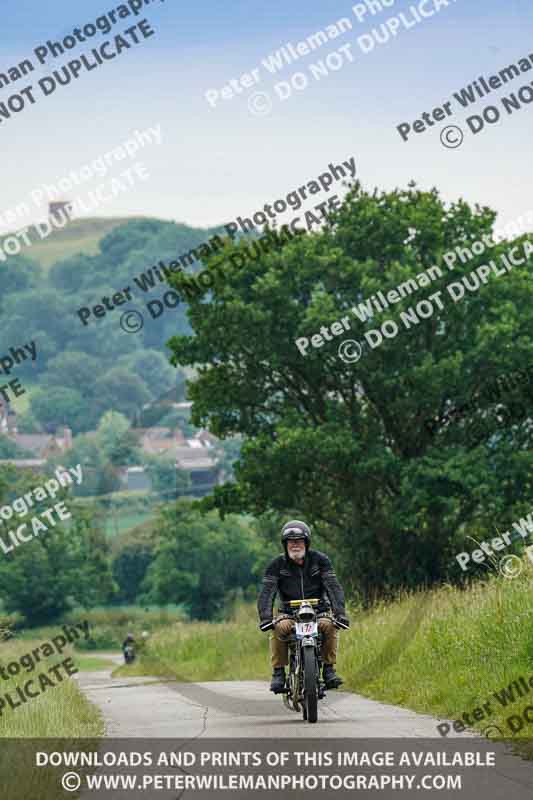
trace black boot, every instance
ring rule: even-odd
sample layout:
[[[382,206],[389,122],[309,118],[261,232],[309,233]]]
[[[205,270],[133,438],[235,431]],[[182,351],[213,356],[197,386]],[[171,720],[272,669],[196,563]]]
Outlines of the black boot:
[[[329,664],[325,663],[323,667],[323,679],[326,685],[326,689],[335,689],[339,687],[343,682],[342,678],[341,678],[336,674],[334,665]]]
[[[275,693],[282,693],[285,687],[285,672],[284,667],[278,667],[274,668],[270,687],[270,690]]]

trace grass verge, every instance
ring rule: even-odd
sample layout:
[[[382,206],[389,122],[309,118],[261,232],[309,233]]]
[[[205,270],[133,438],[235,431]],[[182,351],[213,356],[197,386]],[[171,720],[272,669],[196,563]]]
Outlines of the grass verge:
[[[61,681],[48,670],[71,656],[79,670],[80,666],[77,654],[67,647],[60,656],[56,654],[37,663],[34,669],[28,672],[26,667],[21,667],[19,674],[4,680],[0,678],[0,686],[1,698],[9,694],[17,707],[13,708],[6,702],[0,717],[0,738],[35,738],[60,737],[71,738],[97,736],[103,733],[103,723],[97,709],[89,703],[78,687],[75,679],[67,678],[64,669],[60,669]],[[1,663],[5,667],[11,662],[18,661],[21,657],[40,645],[44,639],[1,643]],[[44,673],[52,682],[54,686],[46,686],[38,696],[22,702],[16,691],[16,687],[23,687],[29,679],[34,681],[30,690],[37,694],[39,690],[39,681],[37,676]]]
[[[76,652],[74,659],[77,668],[81,671],[89,672],[102,670],[115,667],[115,662],[101,657],[85,655]]]
[[[68,647],[63,652],[42,660],[30,672],[24,666],[17,675],[5,680],[0,677],[0,698],[4,700],[7,693],[11,696],[14,708],[6,701],[0,717],[0,736],[2,740],[0,755],[0,773],[2,777],[2,800],[19,800],[23,798],[38,798],[42,800],[62,800],[74,795],[61,791],[60,780],[66,769],[62,767],[36,768],[35,751],[67,751],[80,749],[86,751],[98,749],[98,738],[104,734],[103,720],[98,710],[83,696],[74,677],[67,678],[63,667],[59,673],[63,678],[62,682],[48,670],[71,656],[78,669],[96,669],[108,664],[101,659],[80,657]],[[3,642],[0,646],[1,665],[5,668],[43,643],[44,638]],[[30,689],[34,694],[40,691],[39,674],[44,674],[52,681],[53,686],[46,685],[40,694],[23,702],[15,689],[25,687],[28,680],[34,680]]]

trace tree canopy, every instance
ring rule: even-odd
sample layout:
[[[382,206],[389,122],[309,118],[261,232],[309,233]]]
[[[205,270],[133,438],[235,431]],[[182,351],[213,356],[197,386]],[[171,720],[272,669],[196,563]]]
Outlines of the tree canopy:
[[[223,512],[300,514],[317,525],[326,541],[336,545],[339,573],[367,599],[376,591],[382,593],[450,577],[450,565],[465,536],[492,522],[515,519],[532,487],[531,428],[526,419],[501,422],[490,401],[472,409],[464,420],[430,435],[424,422],[455,403],[460,395],[505,372],[533,362],[531,258],[499,279],[492,277],[477,292],[467,291],[461,303],[447,302],[426,319],[372,349],[365,344],[362,359],[347,364],[336,354],[343,337],[365,343],[365,333],[438,291],[505,251],[507,244],[493,244],[482,254],[449,270],[443,265],[443,254],[492,234],[496,214],[487,207],[471,207],[462,200],[445,205],[437,190],[422,191],[412,185],[406,190],[367,193],[357,182],[321,232],[299,236],[252,259],[243,257],[244,243],[230,243],[207,261],[212,280],[209,304],[203,295],[189,300],[189,319],[195,336],[177,335],[170,341],[174,364],[201,365],[189,392],[194,403],[192,420],[222,437],[243,433],[245,440],[235,472],[236,481],[217,488],[211,505]],[[364,323],[349,309],[379,291],[385,292],[439,264],[443,275],[428,286]],[[294,340],[311,336],[345,315],[350,321],[347,335],[301,355]],[[481,416],[489,424],[472,440],[470,424]],[[179,278],[170,280],[179,289]]]

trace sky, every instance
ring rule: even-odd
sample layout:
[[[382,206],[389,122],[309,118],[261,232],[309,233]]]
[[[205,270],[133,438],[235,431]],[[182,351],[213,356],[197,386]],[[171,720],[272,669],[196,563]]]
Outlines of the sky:
[[[161,125],[162,143],[146,147],[132,159],[114,163],[113,172],[65,195],[66,199],[85,195],[140,160],[149,176],[101,207],[97,216],[147,215],[199,226],[221,224],[252,213],[326,171],[329,164],[355,157],[357,176],[367,189],[405,187],[412,179],[422,188],[438,187],[447,202],[460,198],[496,209],[502,225],[533,207],[529,193],[530,143],[533,132],[533,107],[524,102],[512,115],[504,110],[500,99],[533,82],[533,69],[464,110],[452,96],[479,76],[489,76],[533,53],[533,43],[528,34],[533,14],[530,0],[469,2],[465,0],[448,0],[448,6],[415,24],[411,7],[419,7],[421,0],[396,0],[373,15],[369,11],[359,20],[349,2],[257,0],[251,5],[243,0],[203,0],[193,3],[153,0],[138,15],[118,20],[109,34],[100,33],[0,90],[0,104],[31,83],[36,101],[0,123],[3,152],[0,218],[44,183],[50,185],[120,145],[135,131]],[[38,67],[34,49],[68,35],[121,5],[97,0],[79,2],[18,0],[3,17],[2,74],[28,57]],[[82,70],[78,79],[45,97],[37,84],[40,79],[125,30],[145,18],[155,33],[92,71]],[[353,27],[272,76],[261,61],[289,42],[295,45],[344,17]],[[450,100],[452,116],[403,142],[396,126],[410,123]],[[220,98],[214,108],[206,101],[206,92],[221,89],[255,68],[260,81],[229,99]],[[401,13],[412,22],[408,30],[401,21],[396,35],[364,52],[357,38],[367,33],[366,48],[373,28],[383,40],[382,24]],[[474,136],[465,120],[492,104],[502,112],[499,120]],[[460,127],[465,137],[460,148],[445,148],[441,142],[441,129],[452,124]],[[317,81],[309,68],[346,45],[351,46],[330,59],[331,69]],[[295,73],[306,76],[307,87],[286,92]],[[30,203],[30,219],[21,218],[19,226],[43,218],[43,210]],[[436,0],[425,0],[425,10],[434,6]],[[455,142],[456,129],[447,135]]]

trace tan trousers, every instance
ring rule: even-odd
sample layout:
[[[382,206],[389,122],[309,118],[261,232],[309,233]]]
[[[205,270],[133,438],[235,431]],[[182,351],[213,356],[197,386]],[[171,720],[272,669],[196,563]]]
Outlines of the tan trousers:
[[[288,644],[287,639],[293,631],[295,622],[291,619],[285,618],[276,623],[273,631],[270,636],[272,668],[288,666]],[[318,627],[322,637],[322,643],[321,652],[323,663],[336,664],[336,657],[338,636],[337,629],[330,617],[321,617],[318,621]]]

